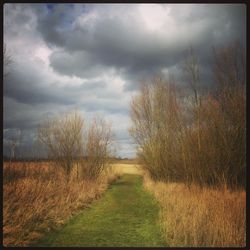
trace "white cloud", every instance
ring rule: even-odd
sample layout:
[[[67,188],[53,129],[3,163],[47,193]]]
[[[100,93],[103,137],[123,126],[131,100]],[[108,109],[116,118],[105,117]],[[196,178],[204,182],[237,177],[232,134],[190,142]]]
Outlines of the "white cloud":
[[[161,5],[157,4],[143,4],[138,7],[140,15],[146,27],[147,28],[151,31],[155,31],[162,32],[162,29],[166,28],[165,25],[167,24],[169,29],[174,24],[174,20],[169,16],[170,11],[169,7],[165,8]]]

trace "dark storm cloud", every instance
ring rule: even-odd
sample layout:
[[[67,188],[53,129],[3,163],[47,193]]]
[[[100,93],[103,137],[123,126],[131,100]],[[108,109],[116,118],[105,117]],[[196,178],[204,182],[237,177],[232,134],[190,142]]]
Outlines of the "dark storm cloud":
[[[71,4],[54,4],[52,5],[40,5],[36,6],[32,5],[37,17],[37,29],[41,34],[47,43],[52,46],[64,46],[66,41],[69,34],[65,34],[65,32],[71,33],[71,25],[74,20],[77,16],[79,12],[82,13],[87,9],[86,5],[82,4],[75,7]],[[78,10],[73,11],[74,8]]]
[[[82,108],[87,112],[100,111],[104,111],[111,113],[127,114],[127,108],[126,104],[120,103],[120,99],[116,98],[112,99],[112,94],[109,94],[108,98],[105,99],[105,83],[99,82],[94,83],[90,82],[84,83],[76,87],[63,87],[65,88],[43,89],[42,93],[40,87],[30,86],[28,82],[22,81],[22,85],[18,85],[20,81],[10,81],[5,85],[4,94],[4,128],[19,128],[24,129],[37,127],[47,113],[56,113],[61,109],[58,107],[62,107],[62,112],[75,107]],[[88,98],[84,97],[80,92],[86,93],[86,91],[98,91],[98,89],[102,89],[103,94],[98,95],[102,97]],[[46,92],[50,90],[50,94]]]
[[[32,65],[32,62],[26,62],[26,64],[21,65],[17,65],[11,72],[5,81],[4,88],[4,96],[9,97],[20,103],[30,104],[34,105],[39,104],[50,104],[73,105],[83,101],[85,101],[80,99],[82,93],[94,92],[96,96],[103,98],[107,97],[116,99],[115,93],[109,93],[105,80],[92,80],[94,79],[87,80],[83,80],[76,85],[72,85],[72,81],[70,78],[65,80],[62,85],[60,78],[51,80],[50,75],[46,72],[41,71],[40,67],[36,65]],[[91,107],[91,100],[90,105]]]
[[[44,82],[43,74],[38,67],[30,64],[23,64],[18,66],[18,68],[14,68],[11,73],[5,81],[4,88],[4,96],[12,98],[19,102],[31,104],[48,103],[71,104],[73,104],[72,100],[66,99],[60,93],[56,94],[57,90],[56,88],[50,89],[51,85],[48,84],[48,82]]]
[[[11,98],[7,97],[4,96],[3,103],[4,101],[3,110],[3,125],[4,129],[25,129],[32,128],[36,127],[39,122],[41,117],[40,118],[41,112],[40,114],[41,109],[36,108],[36,109],[32,108],[32,106],[25,104],[20,103]]]
[[[89,112],[98,111],[104,111],[111,114],[117,114],[115,113],[122,114],[128,114],[128,108],[126,103],[121,103],[121,101],[119,99],[113,100],[101,98],[96,98],[95,101],[91,100],[87,100],[82,102],[81,107],[85,109],[85,110]]]
[[[65,14],[65,10],[64,5],[58,5],[55,9],[54,11],[48,11],[48,14],[44,13],[42,22],[38,21],[37,25],[37,29],[41,32],[45,40],[50,44],[56,44],[61,46],[65,43],[64,42],[63,36],[59,29],[62,24],[62,22],[64,19]]]
[[[187,5],[187,10],[185,13],[185,7],[173,5],[169,14],[171,18],[175,21],[177,31],[168,35],[168,26],[165,31],[163,26],[162,32],[163,36],[156,32],[150,32],[145,30],[136,15],[128,15],[134,11],[131,5],[124,9],[128,12],[122,16],[116,15],[110,15],[108,7],[100,14],[107,14],[93,19],[92,24],[88,22],[83,23],[79,22],[66,28],[63,33],[62,20],[66,23],[71,23],[65,19],[70,19],[66,5],[61,5],[52,15],[40,17],[38,29],[41,33],[46,41],[62,48],[61,51],[54,52],[51,56],[51,66],[61,74],[83,76],[87,77],[92,75],[99,74],[108,67],[114,67],[121,72],[128,81],[127,89],[133,89],[129,80],[138,81],[140,77],[146,77],[161,70],[162,67],[170,67],[179,63],[183,55],[183,51],[191,45],[197,49],[204,65],[208,64],[207,59],[207,55],[211,54],[211,49],[212,45],[221,45],[239,38],[244,44],[245,34],[245,9],[244,5]],[[126,22],[124,16],[131,17]],[[121,11],[118,5],[116,11]]]
[[[213,61],[212,46],[223,46],[238,39],[246,47],[246,6],[241,4],[215,5],[202,4],[198,5],[166,4],[159,5],[113,4],[9,4],[4,6],[4,40],[12,53],[15,60],[9,76],[4,82],[4,129],[16,129],[21,128],[31,134],[46,113],[55,114],[76,107],[87,113],[101,112],[113,120],[118,139],[123,147],[121,151],[123,155],[134,155],[127,129],[129,125],[129,104],[131,92],[137,89],[140,81],[151,77],[156,73],[173,74],[181,86],[184,82],[180,66],[183,60],[185,50],[192,45],[200,63],[201,83],[207,85],[212,83],[211,68]],[[31,137],[27,137],[27,143],[32,141]]]
[[[3,123],[3,127],[5,128],[12,129],[17,129],[15,128],[22,129],[33,129],[37,127],[39,123],[38,122],[37,120],[33,120],[29,119],[28,120],[23,118],[6,118]],[[32,116],[32,118],[34,117],[33,115],[29,117],[31,118]]]
[[[48,103],[55,103],[67,105],[67,104],[71,104],[75,103],[72,100],[64,98],[64,96],[60,95],[56,95],[54,91],[54,93],[50,92],[47,88],[44,88],[39,85],[34,85],[34,81],[31,80],[33,79],[27,78],[20,78],[19,79],[20,75],[16,76],[12,76],[11,78],[5,86],[4,89],[4,95],[8,97],[10,97],[21,103],[33,104]],[[56,89],[53,90],[56,91]]]
[[[75,76],[87,78],[85,77],[92,77],[96,75],[98,71],[102,71],[105,66],[99,64],[98,62],[99,61],[94,58],[94,56],[89,53],[85,51],[70,52],[62,51],[57,51],[52,54],[50,58],[50,64],[54,70],[58,72],[63,75]]]

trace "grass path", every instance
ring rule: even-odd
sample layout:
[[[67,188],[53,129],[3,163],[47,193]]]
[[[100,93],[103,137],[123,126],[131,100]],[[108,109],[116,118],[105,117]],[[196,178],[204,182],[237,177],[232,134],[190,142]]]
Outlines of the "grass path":
[[[47,235],[33,246],[66,246],[64,247],[76,246],[89,247],[87,246],[102,247],[108,246],[113,247],[141,247],[146,246],[150,247],[157,246],[165,246],[164,242],[161,237],[160,228],[158,222],[157,223],[159,208],[157,203],[153,196],[144,189],[142,185],[142,177],[138,175],[124,174],[118,181],[111,185],[102,198],[92,203],[90,207],[85,209],[80,213],[72,218],[67,224],[56,231]]]

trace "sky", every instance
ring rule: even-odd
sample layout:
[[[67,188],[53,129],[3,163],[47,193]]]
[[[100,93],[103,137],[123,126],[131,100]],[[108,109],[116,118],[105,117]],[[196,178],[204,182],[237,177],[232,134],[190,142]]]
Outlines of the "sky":
[[[36,137],[36,129],[46,116],[66,112],[77,108],[87,121],[96,115],[103,116],[106,120],[111,121],[115,133],[118,147],[117,156],[131,158],[136,157],[136,146],[129,134],[128,129],[131,125],[129,114],[131,97],[137,93],[141,81],[152,77],[156,73],[179,75],[184,51],[192,46],[199,57],[201,80],[204,84],[210,84],[211,78],[212,46],[219,47],[238,39],[245,47],[246,41],[246,6],[242,4],[18,4],[4,4],[4,42],[13,62],[8,68],[9,74],[4,78],[3,107],[3,138],[4,154],[8,154],[10,142],[21,133],[20,146],[26,154],[31,154],[34,150],[33,143]],[[183,84],[180,77],[179,83]]]

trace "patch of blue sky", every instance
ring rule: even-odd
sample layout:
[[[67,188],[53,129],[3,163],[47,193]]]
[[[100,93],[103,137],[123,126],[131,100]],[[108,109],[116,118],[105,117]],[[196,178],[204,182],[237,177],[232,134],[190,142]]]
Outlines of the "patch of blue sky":
[[[56,15],[59,21],[57,24],[56,30],[61,31],[65,30],[69,30],[72,28],[74,21],[76,17],[73,10],[74,6],[73,4],[46,4],[47,14],[48,15]],[[60,10],[58,13],[58,8],[60,8]]]
[[[48,11],[48,13],[52,13],[54,10],[55,4],[46,4],[46,7]]]
[[[75,16],[73,15],[68,14],[70,13],[64,14],[66,13],[62,13],[60,17],[61,17],[61,22],[59,27],[57,28],[65,30],[69,30],[73,28],[73,24],[75,20]]]

